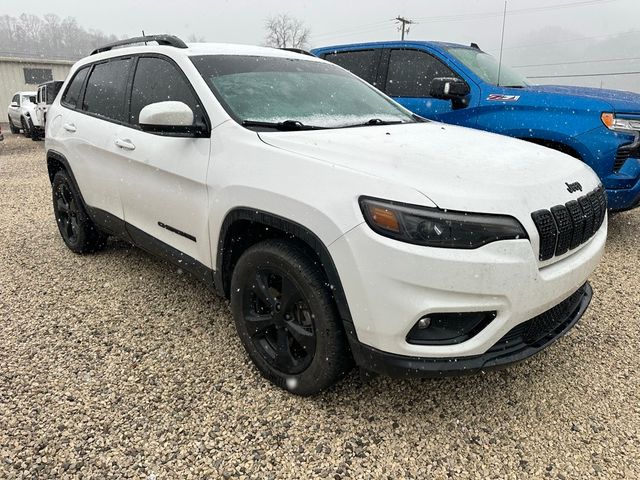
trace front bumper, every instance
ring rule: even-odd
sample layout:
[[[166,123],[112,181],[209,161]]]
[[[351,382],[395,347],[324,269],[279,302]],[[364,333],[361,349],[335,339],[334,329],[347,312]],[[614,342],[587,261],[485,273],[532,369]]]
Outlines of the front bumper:
[[[354,350],[376,352],[413,359],[420,358],[433,363],[433,359],[458,360],[452,368],[463,369],[459,359],[478,357],[486,354],[512,330],[564,301],[584,285],[603,254],[607,231],[606,221],[598,232],[586,243],[548,264],[540,264],[530,241],[525,239],[495,242],[473,250],[431,248],[399,242],[376,234],[365,224],[356,227],[332,244],[329,249],[341,279],[353,321],[352,336]],[[409,343],[407,336],[418,320],[427,315],[465,312],[495,312],[495,318],[471,337],[459,343],[442,345]],[[358,359],[367,367],[367,354]]]
[[[351,334],[349,339],[352,353],[357,364],[372,372],[394,377],[433,377],[465,375],[500,368],[523,360],[543,350],[565,334],[575,325],[585,312],[592,298],[591,286],[587,283],[568,298],[548,311],[515,327],[484,354],[470,357],[436,358],[412,357],[386,353],[361,343]]]

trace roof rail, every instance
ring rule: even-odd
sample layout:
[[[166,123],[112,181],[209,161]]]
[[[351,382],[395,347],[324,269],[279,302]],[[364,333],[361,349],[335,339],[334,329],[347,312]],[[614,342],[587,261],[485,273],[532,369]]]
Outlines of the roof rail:
[[[91,55],[111,50],[114,48],[140,43],[155,42],[160,45],[172,46],[178,48],[188,48],[186,44],[179,38],[172,35],[163,34],[159,35],[151,35],[136,37],[115,42],[96,49],[91,52]]]
[[[278,49],[284,50],[292,52],[310,56],[314,56],[313,54],[308,51],[299,48],[285,47],[278,47]]]

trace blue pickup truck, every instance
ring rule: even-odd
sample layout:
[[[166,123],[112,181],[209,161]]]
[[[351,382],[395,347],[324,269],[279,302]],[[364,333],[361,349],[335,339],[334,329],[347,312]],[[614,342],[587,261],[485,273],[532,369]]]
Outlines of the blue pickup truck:
[[[584,161],[599,175],[608,193],[609,208],[613,211],[627,210],[640,205],[640,95],[634,93],[590,88],[532,85],[520,74],[503,65],[476,45],[466,46],[448,43],[417,41],[397,41],[342,45],[314,49],[311,53],[346,68],[378,88],[415,113],[426,118],[516,137],[559,150]]]

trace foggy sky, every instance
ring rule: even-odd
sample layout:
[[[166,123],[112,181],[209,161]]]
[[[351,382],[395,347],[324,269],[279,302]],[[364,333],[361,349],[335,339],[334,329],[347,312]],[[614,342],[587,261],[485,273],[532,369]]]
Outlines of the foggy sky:
[[[407,38],[419,40],[439,40],[467,44],[475,41],[486,51],[498,55],[502,22],[503,0],[350,0],[299,1],[285,0],[257,1],[242,0],[188,1],[115,0],[99,1],[78,0],[11,2],[5,1],[0,14],[18,15],[23,12],[36,14],[55,13],[62,17],[73,15],[83,27],[97,29],[120,37],[138,35],[143,28],[146,33],[173,33],[186,39],[192,33],[209,41],[260,44],[264,42],[264,20],[272,14],[287,13],[304,21],[311,29],[311,47],[363,41],[396,39],[400,37],[395,24],[389,20],[400,15],[416,20]],[[535,12],[516,12],[521,9],[550,7],[577,2],[581,0],[509,0],[508,9],[514,12],[506,17],[504,62],[513,65],[523,65],[640,57],[640,0],[608,0],[593,4]],[[640,71],[640,60],[620,61],[521,68],[520,72],[530,75],[548,75],[622,71]],[[615,78],[609,77],[574,79],[538,80],[534,83],[569,83],[630,89],[640,91],[640,75]],[[451,16],[476,14],[475,17],[455,18]]]

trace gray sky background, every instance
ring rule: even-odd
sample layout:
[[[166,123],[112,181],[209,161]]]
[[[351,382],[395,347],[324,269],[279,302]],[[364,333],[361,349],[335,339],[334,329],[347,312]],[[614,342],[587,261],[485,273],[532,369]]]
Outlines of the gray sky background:
[[[379,0],[296,0],[251,1],[247,0],[186,1],[116,0],[99,1],[73,0],[53,2],[49,0],[34,0],[10,3],[6,0],[2,13],[16,16],[24,12],[40,15],[51,12],[63,17],[74,16],[82,26],[121,36],[138,35],[143,28],[147,33],[169,32],[184,37],[194,34],[209,41],[262,44],[265,36],[264,20],[271,15],[287,13],[304,21],[312,31],[310,47],[334,44],[399,38],[397,27],[390,19],[401,14],[420,23],[411,27],[408,39],[440,40],[461,43],[477,42],[485,51],[498,55],[504,2],[500,0],[396,0],[392,2]],[[505,64],[518,65],[557,63],[561,64],[521,68],[522,73],[532,76],[612,72],[640,71],[640,60],[627,60],[640,56],[640,0],[509,0],[504,53]],[[535,83],[569,83],[627,89],[640,91],[640,75],[611,77],[539,79]],[[598,62],[572,63],[593,60]]]

